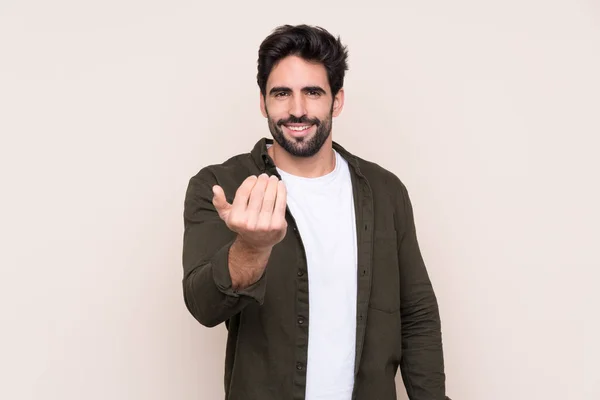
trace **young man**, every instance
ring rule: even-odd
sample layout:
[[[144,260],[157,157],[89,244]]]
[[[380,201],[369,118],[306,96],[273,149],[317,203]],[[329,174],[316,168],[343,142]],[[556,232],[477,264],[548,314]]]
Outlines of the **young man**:
[[[347,50],[339,40],[320,27],[280,26],[264,40],[259,49],[258,76],[261,109],[274,140],[261,139],[250,153],[235,156],[222,164],[205,167],[190,180],[185,200],[184,269],[183,288],[187,308],[200,323],[210,328],[225,321],[228,329],[225,378],[227,400],[276,400],[287,399],[330,400],[396,400],[395,376],[399,366],[411,400],[445,400],[445,379],[438,305],[418,246],[411,205],[406,188],[395,175],[377,165],[354,156],[331,139],[332,119],[341,113],[344,103],[343,77],[347,68]]]

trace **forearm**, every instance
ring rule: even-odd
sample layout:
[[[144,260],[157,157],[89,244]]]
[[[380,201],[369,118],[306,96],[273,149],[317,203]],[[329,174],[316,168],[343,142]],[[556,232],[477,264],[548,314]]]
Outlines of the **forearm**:
[[[403,378],[410,400],[445,400],[445,380],[443,350],[440,319],[437,301],[430,286],[430,290],[424,291],[420,297],[413,303],[405,305],[402,310],[402,358],[400,367]]]
[[[238,237],[232,245],[229,251],[229,261],[228,265],[233,289],[237,291],[245,289],[257,282],[264,273],[268,261],[271,253],[272,247],[262,249],[258,249],[248,245]]]

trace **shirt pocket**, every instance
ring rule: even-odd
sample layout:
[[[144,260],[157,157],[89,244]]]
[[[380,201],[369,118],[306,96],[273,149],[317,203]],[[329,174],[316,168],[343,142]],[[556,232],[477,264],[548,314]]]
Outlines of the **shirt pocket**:
[[[392,230],[375,230],[374,235],[372,274],[372,282],[369,306],[378,310],[390,313],[398,311],[400,307],[399,268],[398,255],[398,239],[396,231]]]

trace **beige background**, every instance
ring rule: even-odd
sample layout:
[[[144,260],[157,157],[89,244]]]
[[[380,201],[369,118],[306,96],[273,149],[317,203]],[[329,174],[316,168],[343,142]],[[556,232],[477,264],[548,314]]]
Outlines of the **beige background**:
[[[598,0],[405,1],[393,5],[293,2],[222,3],[177,0],[43,1],[0,1],[0,171],[1,177],[0,398],[8,400],[221,399],[225,328],[203,329],[185,310],[181,289],[182,203],[188,179],[203,166],[249,150],[256,139],[270,135],[259,111],[255,66],[259,43],[277,24],[306,22],[321,25],[341,36],[350,49],[345,111],[334,123],[334,138],[348,149],[397,173],[406,184],[413,198],[421,247],[438,295],[442,315],[449,394],[456,400],[600,400],[599,250],[600,8]],[[399,399],[407,399],[400,385]]]

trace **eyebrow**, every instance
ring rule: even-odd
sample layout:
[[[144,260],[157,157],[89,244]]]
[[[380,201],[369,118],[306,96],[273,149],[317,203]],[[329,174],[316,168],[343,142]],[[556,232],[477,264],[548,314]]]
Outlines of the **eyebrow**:
[[[273,87],[269,92],[270,96],[271,95],[282,92],[289,93],[293,92],[292,91],[291,88],[287,87],[279,86],[275,86],[277,87]]]
[[[270,95],[283,92],[286,93],[292,93],[292,89],[288,87],[282,86],[277,86],[272,88],[269,92]],[[302,88],[303,93],[304,92],[314,91],[324,95],[326,92],[324,89],[318,86],[309,86]]]
[[[326,92],[324,89],[318,86],[307,86],[309,87],[305,87],[301,90],[305,91],[303,92],[314,91],[324,95]]]

